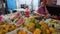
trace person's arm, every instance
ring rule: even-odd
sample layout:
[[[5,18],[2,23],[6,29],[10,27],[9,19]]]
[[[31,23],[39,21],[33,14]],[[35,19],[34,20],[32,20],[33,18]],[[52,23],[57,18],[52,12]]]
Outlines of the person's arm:
[[[40,16],[46,16],[44,15],[39,13],[39,9],[40,11],[39,7],[36,11],[38,12],[36,14]]]
[[[46,14],[50,16],[50,15],[46,7],[45,8]]]
[[[46,7],[45,8],[46,14],[50,14],[49,13]]]
[[[51,17],[51,16],[48,11],[46,7],[45,6],[46,16],[44,17]]]

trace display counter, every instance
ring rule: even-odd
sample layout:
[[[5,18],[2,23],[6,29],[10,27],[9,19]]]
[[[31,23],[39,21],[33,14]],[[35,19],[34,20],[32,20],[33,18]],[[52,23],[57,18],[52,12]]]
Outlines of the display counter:
[[[21,14],[17,12],[17,13],[14,14],[12,13],[13,14],[13,18],[11,14],[8,15],[6,16],[6,19],[4,18],[4,19],[2,19],[3,21],[0,21],[0,28],[2,29],[0,30],[1,32],[0,32],[2,34],[4,33],[4,34],[41,34],[41,33],[44,34],[45,33],[45,34],[50,34],[51,33],[51,34],[55,34],[55,33],[58,34],[58,33],[60,34],[59,32],[60,32],[60,21],[59,20],[56,20],[51,18],[44,18],[43,16],[35,16],[30,14],[30,17],[27,18],[26,16],[24,17]],[[11,16],[12,18],[10,18]],[[17,17],[17,16],[19,16]],[[9,21],[9,20],[11,20]],[[10,16],[9,16],[10,15]],[[13,20],[13,21],[12,21]],[[11,22],[10,21],[11,21]],[[2,28],[1,28],[2,27]],[[3,29],[2,28],[3,28]],[[4,28],[5,28],[5,29]]]

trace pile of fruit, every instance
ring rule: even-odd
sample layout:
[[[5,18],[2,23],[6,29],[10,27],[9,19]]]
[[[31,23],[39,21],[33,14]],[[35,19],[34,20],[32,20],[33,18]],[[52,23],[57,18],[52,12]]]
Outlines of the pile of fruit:
[[[27,27],[28,31],[32,32],[34,34],[51,34],[56,33],[56,31],[54,27],[48,27],[48,25],[42,21],[38,22],[40,23],[27,23],[25,27]]]
[[[59,26],[60,28],[60,22],[57,20],[51,20],[47,22],[48,24],[52,25],[57,28],[57,26],[60,30]]]
[[[26,27],[28,31],[32,32],[32,34],[58,34],[55,28],[51,26],[52,27],[47,26],[49,25],[43,21],[36,20],[34,17],[31,17],[28,23],[26,23],[24,27]],[[31,20],[32,20],[32,21],[31,22]]]
[[[14,30],[19,27],[17,27],[17,26],[13,24],[9,24],[4,22],[0,22],[0,34],[5,34]]]

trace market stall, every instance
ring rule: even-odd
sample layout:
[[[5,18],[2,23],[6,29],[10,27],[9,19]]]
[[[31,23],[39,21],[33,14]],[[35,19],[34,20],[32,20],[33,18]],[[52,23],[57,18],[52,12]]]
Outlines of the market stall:
[[[6,15],[3,15],[1,20],[0,21],[0,34],[60,34],[60,24],[59,20],[57,20],[49,18],[45,18],[42,16],[35,16],[34,14],[30,14],[29,17],[23,16],[18,12],[10,14]],[[5,17],[5,18],[4,19],[4,17]]]

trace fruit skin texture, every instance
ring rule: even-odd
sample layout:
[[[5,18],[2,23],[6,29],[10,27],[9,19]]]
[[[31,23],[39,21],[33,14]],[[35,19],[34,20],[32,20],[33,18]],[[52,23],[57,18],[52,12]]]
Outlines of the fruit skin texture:
[[[35,26],[35,23],[30,23],[32,22],[28,23],[27,22],[26,26],[28,30],[29,31],[33,31]]]
[[[47,29],[48,29],[48,25],[46,24],[44,24],[44,28]]]
[[[35,21],[35,19],[33,15],[30,19],[31,20],[29,21],[34,23]]]
[[[36,25],[33,23],[27,23],[26,26],[29,27],[34,27]]]
[[[26,32],[22,30],[23,31],[19,31],[18,34],[27,34],[27,32]]]
[[[21,34],[21,32],[18,32],[18,34]]]
[[[44,24],[44,21],[40,21],[39,24],[42,25]]]
[[[28,34],[26,32],[22,30],[23,31],[20,33],[24,34]]]
[[[44,29],[42,28],[47,29],[49,28],[47,24],[43,24],[45,25],[41,25],[41,29]]]
[[[33,34],[41,34],[41,30],[39,29],[37,29],[33,31]]]
[[[49,34],[50,34],[50,33],[49,29],[46,29],[46,33]]]
[[[49,28],[50,32],[53,32],[51,33],[55,32],[55,29],[53,27],[51,27]]]

